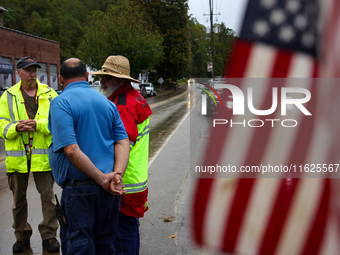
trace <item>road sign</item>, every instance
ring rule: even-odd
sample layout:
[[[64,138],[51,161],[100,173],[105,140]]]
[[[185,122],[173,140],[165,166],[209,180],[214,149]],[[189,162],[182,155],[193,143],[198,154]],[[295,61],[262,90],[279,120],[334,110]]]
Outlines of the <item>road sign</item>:
[[[208,72],[212,72],[212,62],[208,62],[207,65],[207,70]]]
[[[164,80],[161,76],[158,80],[158,81],[161,85],[164,81]]]

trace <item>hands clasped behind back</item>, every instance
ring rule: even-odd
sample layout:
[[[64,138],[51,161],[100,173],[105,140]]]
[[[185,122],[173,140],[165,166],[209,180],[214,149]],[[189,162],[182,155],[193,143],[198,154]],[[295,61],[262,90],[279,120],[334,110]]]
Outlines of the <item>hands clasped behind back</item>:
[[[122,178],[121,173],[113,172],[114,175],[110,183],[110,193],[114,195],[122,195],[127,192],[124,189],[123,179]]]
[[[126,192],[124,189],[123,180],[120,172],[110,172],[112,173],[104,174],[103,177],[104,177],[100,185],[104,189],[108,192],[113,195],[122,195]]]

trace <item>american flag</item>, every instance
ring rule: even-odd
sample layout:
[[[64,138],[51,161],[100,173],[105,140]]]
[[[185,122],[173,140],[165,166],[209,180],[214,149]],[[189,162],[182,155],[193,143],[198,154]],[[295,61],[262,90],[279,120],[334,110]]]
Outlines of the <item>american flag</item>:
[[[234,46],[234,54],[225,71],[228,83],[237,84],[241,89],[247,86],[248,78],[262,78],[262,92],[257,99],[263,109],[268,109],[266,99],[273,87],[290,87],[291,78],[301,78],[301,85],[311,91],[313,99],[308,102],[307,107],[313,113],[313,117],[296,115],[300,127],[283,131],[279,128],[270,128],[250,129],[215,127],[211,133],[202,165],[227,165],[232,161],[236,166],[265,164],[269,162],[273,164],[296,165],[314,162],[333,163],[340,163],[339,156],[338,133],[340,129],[338,113],[340,97],[340,91],[333,83],[326,88],[320,85],[320,77],[333,78],[340,77],[340,0],[249,0],[240,37]],[[197,180],[193,204],[193,237],[196,244],[218,251],[247,255],[259,255],[280,254],[285,255],[340,254],[338,201],[339,196],[337,179],[313,178],[278,178],[274,179],[248,178],[220,178],[216,173],[213,179],[201,178]],[[233,117],[231,112],[221,106],[215,118],[229,119]],[[231,78],[243,78],[235,80]]]

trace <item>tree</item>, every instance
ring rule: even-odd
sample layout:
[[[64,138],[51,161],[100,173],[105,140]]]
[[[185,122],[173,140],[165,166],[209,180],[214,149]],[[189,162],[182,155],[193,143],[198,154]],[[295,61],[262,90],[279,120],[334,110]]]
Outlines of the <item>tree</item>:
[[[233,45],[235,41],[236,37],[235,32],[231,29],[226,27],[224,23],[223,22],[220,24],[216,25],[218,28],[219,32],[215,36],[215,50],[216,54],[215,61],[215,70],[216,75],[221,76],[223,72],[224,67],[225,67],[230,59],[232,54]]]
[[[88,19],[90,15],[90,11],[86,7],[82,1],[74,0],[52,0],[51,5],[51,9],[48,14],[49,20],[49,27],[50,31],[46,37],[53,40],[60,42],[61,58],[61,62],[71,57],[77,57],[77,50],[84,34],[84,28]]]
[[[131,74],[136,77],[139,72],[143,70],[151,70],[159,61],[162,56],[162,38],[157,29],[144,13],[136,6],[123,5],[120,7],[115,7],[111,6],[106,13],[99,11],[93,13],[92,18],[88,27],[85,31],[84,37],[78,50],[78,55],[82,58],[85,63],[93,69],[100,69],[106,58],[110,55],[124,55],[130,60]]]
[[[25,12],[29,17],[34,12],[38,13],[42,18],[46,17],[46,16],[49,12],[51,9],[51,4],[50,0],[26,0],[25,3]]]
[[[210,60],[209,49],[210,43],[207,39],[206,29],[203,25],[199,24],[195,18],[191,18],[189,22],[189,31],[191,46],[191,59],[190,64],[188,68],[186,76],[198,78],[201,77],[208,77],[209,73],[207,71],[207,64]]]
[[[133,3],[140,6],[142,10],[146,12],[150,16],[154,23],[159,29],[163,37],[164,41],[163,40],[164,55],[155,68],[164,79],[168,77],[173,79],[177,79],[182,70],[186,70],[188,67],[190,62],[191,48],[188,31],[188,0],[134,0]]]
[[[0,0],[0,6],[1,6],[5,8],[10,12],[5,12],[4,15],[4,26],[10,28],[26,32],[26,21],[29,17],[30,16],[26,14],[25,9],[25,2],[21,0]]]
[[[207,62],[210,62],[210,37],[206,32],[204,26],[198,23],[196,19],[188,17],[188,0],[54,0],[0,0],[0,5],[10,11],[4,13],[4,26],[60,42],[61,61],[71,57],[82,57],[92,68],[99,69],[107,56],[114,54],[121,54],[129,58],[134,75],[143,70],[156,69],[165,80],[171,79],[175,80],[184,76],[199,77],[207,77],[211,75],[207,70]],[[229,59],[232,53],[232,45],[235,38],[235,32],[221,24],[215,24],[220,32],[214,34],[215,58],[215,69],[216,75],[221,75],[225,64]]]
[[[26,29],[28,33],[43,37],[44,35],[43,29],[45,23],[43,19],[38,12],[33,11],[30,18],[27,26]]]

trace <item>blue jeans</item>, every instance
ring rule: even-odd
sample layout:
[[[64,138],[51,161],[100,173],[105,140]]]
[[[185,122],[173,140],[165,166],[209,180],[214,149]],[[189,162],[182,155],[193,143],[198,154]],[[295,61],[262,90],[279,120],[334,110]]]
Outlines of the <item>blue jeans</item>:
[[[61,246],[63,255],[80,255],[91,254],[116,255],[113,243],[117,234],[118,221],[120,200],[120,196],[114,196],[108,193],[98,185],[94,183],[92,184],[74,186],[76,185],[65,186],[62,193],[61,203],[65,210],[67,222],[67,226],[61,226],[60,230]]]
[[[134,217],[128,216],[120,212],[119,211],[118,233],[118,234],[115,240],[114,245],[117,252],[117,255],[139,255],[140,244],[139,227],[139,222],[138,218]]]

